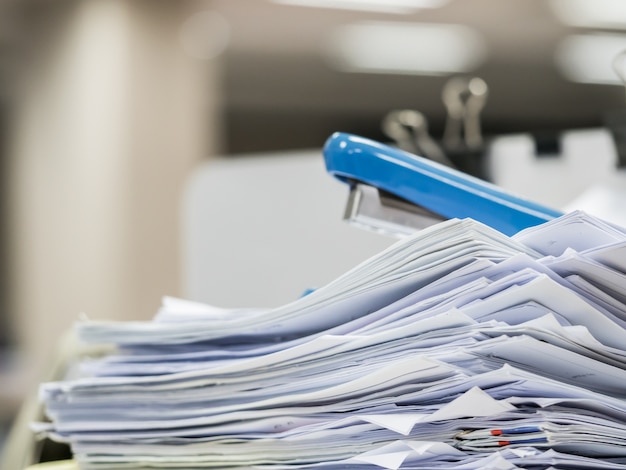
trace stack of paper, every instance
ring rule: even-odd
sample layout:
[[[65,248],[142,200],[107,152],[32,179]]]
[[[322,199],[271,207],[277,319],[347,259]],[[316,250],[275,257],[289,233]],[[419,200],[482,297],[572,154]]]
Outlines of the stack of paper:
[[[288,305],[268,310],[226,310],[167,297],[153,322],[83,322],[78,325],[79,336],[87,342],[115,343],[118,353],[81,363],[85,378],[42,385],[41,392],[51,422],[34,424],[36,431],[69,444],[83,469],[181,468],[462,469],[566,468],[571,469],[626,469],[626,231],[577,212],[509,238],[472,220],[451,220],[426,229],[371,258],[328,285]]]

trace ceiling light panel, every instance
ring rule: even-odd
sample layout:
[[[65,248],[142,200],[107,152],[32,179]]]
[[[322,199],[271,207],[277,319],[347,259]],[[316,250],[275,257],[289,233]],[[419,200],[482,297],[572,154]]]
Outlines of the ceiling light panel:
[[[438,8],[449,2],[449,0],[273,0],[274,3],[295,6],[337,9],[386,13],[399,14],[407,14],[415,12],[425,8]]]
[[[332,58],[332,62],[339,70],[351,72],[427,75],[443,75],[473,71],[485,61],[487,56],[486,42],[478,32],[465,26],[452,24],[430,24],[399,22],[365,22],[341,26],[330,38],[328,54]]]
[[[577,27],[601,28],[612,29],[626,29],[626,1],[622,0],[551,0],[550,5],[556,17],[564,24]]]
[[[573,35],[566,38],[557,48],[555,60],[559,69],[566,78],[574,82],[600,84],[617,85],[622,83],[612,65],[619,54],[626,50],[626,34],[598,34]]]

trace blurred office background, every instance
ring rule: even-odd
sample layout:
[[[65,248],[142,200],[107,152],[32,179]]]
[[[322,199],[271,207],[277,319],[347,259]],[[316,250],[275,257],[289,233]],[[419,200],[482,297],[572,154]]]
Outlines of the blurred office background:
[[[379,0],[0,0],[0,92],[1,258],[0,333],[3,373],[0,385],[2,415],[7,423],[24,393],[41,378],[61,336],[84,311],[90,318],[147,319],[157,310],[162,295],[185,295],[181,229],[181,198],[193,170],[208,159],[239,157],[253,153],[280,157],[301,149],[318,149],[332,132],[339,130],[385,140],[379,125],[385,113],[394,108],[416,108],[429,118],[431,133],[440,138],[447,114],[440,93],[447,79],[460,73],[481,76],[489,86],[489,98],[481,119],[486,137],[519,132],[548,133],[568,129],[601,127],[607,112],[625,108],[624,88],[611,66],[611,59],[626,46],[626,8],[622,0]],[[230,201],[218,200],[226,209]]]

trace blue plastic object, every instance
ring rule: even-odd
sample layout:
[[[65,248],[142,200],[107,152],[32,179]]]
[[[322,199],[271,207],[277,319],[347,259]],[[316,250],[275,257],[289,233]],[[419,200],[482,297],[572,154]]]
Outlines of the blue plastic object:
[[[324,147],[324,155],[327,171],[332,175],[347,183],[360,182],[388,192],[394,195],[438,214],[445,218],[472,218],[508,235],[512,235],[523,229],[540,224],[562,215],[560,212],[513,195],[492,184],[429,160],[366,138],[344,133],[335,133],[327,141]]]

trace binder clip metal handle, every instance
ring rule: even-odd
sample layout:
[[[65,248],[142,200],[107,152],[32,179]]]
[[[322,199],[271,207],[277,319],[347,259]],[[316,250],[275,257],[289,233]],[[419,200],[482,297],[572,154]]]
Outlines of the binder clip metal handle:
[[[447,82],[442,92],[442,99],[447,109],[448,114],[443,139],[444,145],[449,151],[474,150],[481,148],[483,143],[480,121],[480,114],[486,103],[488,92],[487,84],[480,78],[454,77]]]
[[[626,168],[626,111],[622,110],[611,112],[606,114],[604,119],[606,127],[611,134],[614,140],[617,156],[617,168],[622,169]],[[613,60],[612,65],[613,69],[626,89],[626,50],[622,50]]]
[[[386,135],[393,139],[402,150],[422,156],[449,167],[454,167],[454,165],[441,148],[429,134],[428,129],[428,123],[426,117],[419,111],[408,109],[394,110],[388,113],[383,120],[382,127]]]
[[[525,228],[543,223],[561,215],[560,212],[511,194],[497,186],[418,156],[362,137],[343,133],[335,133],[327,141],[324,147],[324,155],[327,172],[350,185],[351,191],[346,216],[351,222],[390,234],[402,236],[441,220],[453,218],[473,218],[507,235],[512,235]],[[379,197],[372,202],[372,193],[375,197]]]

